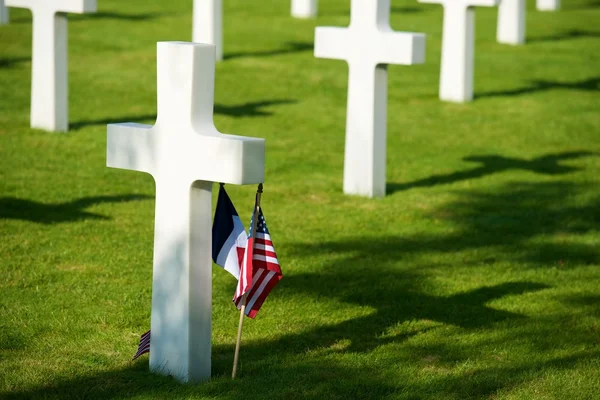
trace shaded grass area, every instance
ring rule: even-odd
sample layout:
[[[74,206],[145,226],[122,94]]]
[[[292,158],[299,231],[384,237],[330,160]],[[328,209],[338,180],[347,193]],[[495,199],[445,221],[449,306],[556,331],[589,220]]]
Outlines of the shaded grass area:
[[[191,38],[191,1],[154,2],[103,0],[97,15],[69,17],[70,134],[52,134],[28,129],[31,16],[26,10],[11,10],[11,24],[0,28],[0,398],[235,398],[546,399],[592,399],[600,389],[600,146],[599,81],[600,49],[597,1],[572,0],[558,13],[539,13],[529,1],[527,46],[515,47],[495,44],[495,9],[477,9],[475,102],[463,106],[437,100],[442,15],[441,7],[393,0],[392,25],[397,30],[427,32],[427,63],[418,67],[389,66],[388,197],[374,201],[341,194],[347,69],[343,62],[314,59],[312,48],[315,25],[347,25],[349,1],[322,1],[318,20],[291,20],[287,2],[258,3],[235,1],[225,3],[225,61],[216,66],[215,122],[220,131],[267,138],[267,170],[263,206],[285,275],[255,320],[245,323],[240,378],[232,383],[230,375],[238,314],[230,303],[235,283],[225,271],[213,269],[213,379],[200,385],[183,385],[148,372],[146,356],[131,363],[139,335],[149,328],[155,183],[148,175],[105,168],[106,123],[130,121],[153,123],[156,113],[155,41]],[[255,188],[227,186],[244,222],[249,220]]]

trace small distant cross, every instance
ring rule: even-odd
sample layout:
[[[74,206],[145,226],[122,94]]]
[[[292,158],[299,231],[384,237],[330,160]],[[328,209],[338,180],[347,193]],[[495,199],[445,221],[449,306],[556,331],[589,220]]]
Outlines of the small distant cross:
[[[473,98],[474,49],[475,23],[475,6],[483,6],[492,7],[498,5],[501,0],[418,0],[422,3],[435,3],[442,4],[444,8],[442,55],[441,62],[440,90],[439,95],[440,99],[453,102],[470,102]]]
[[[90,13],[96,11],[96,0],[5,0],[6,6],[31,9],[33,17],[32,76],[31,93],[31,127],[43,129],[50,131],[68,131],[68,79],[67,56],[67,19],[65,13]]]
[[[351,0],[351,21],[348,28],[328,27],[316,27],[315,50],[316,57],[344,60],[348,63],[349,71],[344,172],[344,193],[371,197],[385,197],[386,182],[387,74],[387,64],[400,64],[407,65],[423,63],[425,58],[425,35],[417,33],[397,32],[392,31],[389,24],[390,8],[390,0]]]

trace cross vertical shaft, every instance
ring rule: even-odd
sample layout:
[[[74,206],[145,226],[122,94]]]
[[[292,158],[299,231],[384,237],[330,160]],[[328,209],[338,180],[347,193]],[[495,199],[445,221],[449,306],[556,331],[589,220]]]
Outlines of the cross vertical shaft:
[[[222,0],[194,0],[193,7],[193,36],[192,41],[198,43],[212,44],[216,46],[216,60],[219,61],[223,59],[223,21]]]
[[[0,25],[9,23],[9,9],[5,6],[5,2],[4,0],[0,0]]]
[[[197,181],[188,186],[182,181],[175,183],[157,181],[156,198],[151,328],[152,336],[150,355],[150,368],[152,372],[173,374],[177,379],[187,381],[198,381],[210,376],[211,360],[211,319],[212,301],[211,236],[206,234],[211,230],[211,198],[212,182]]]
[[[375,67],[366,63],[356,63],[349,66],[349,82],[348,93],[343,188],[344,192],[370,197],[384,197],[386,190],[386,148],[387,126],[387,66],[383,65]]]
[[[68,28],[66,15],[43,9],[39,11],[34,11],[32,66],[31,103],[31,127],[53,131],[64,132],[68,130],[68,93],[67,44]]]
[[[561,0],[537,0],[536,2],[536,6],[537,10],[542,11],[555,11],[560,9],[561,5]]]
[[[498,43],[517,45],[525,43],[525,35],[526,23],[525,25],[526,4],[525,0],[502,0],[498,8],[497,39]]]
[[[311,18],[317,16],[318,0],[292,0],[291,9],[291,16],[298,18]]]
[[[474,40],[475,21],[473,8],[458,4],[451,4],[447,3],[444,8],[443,36],[440,85],[440,99],[455,102],[467,102],[473,99]]]

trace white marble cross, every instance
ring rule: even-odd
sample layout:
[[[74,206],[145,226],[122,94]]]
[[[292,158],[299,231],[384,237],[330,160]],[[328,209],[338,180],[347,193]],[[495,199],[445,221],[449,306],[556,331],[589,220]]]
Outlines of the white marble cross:
[[[215,53],[214,45],[176,42],[159,42],[157,48],[157,97],[158,109],[157,120],[154,126],[131,123],[107,125],[107,166],[149,173],[155,180],[156,194],[151,326],[150,370],[161,374],[170,375],[183,382],[196,382],[210,377],[211,366],[212,238],[212,183],[250,184],[263,182],[265,143],[263,139],[220,134],[213,124]]]
[[[537,0],[536,2],[536,6],[537,10],[542,11],[555,11],[560,9],[561,5],[561,1],[559,0]]]
[[[222,0],[194,0],[193,7],[193,42],[198,43],[212,44],[216,46],[216,60],[222,60],[223,56],[222,7]]]
[[[386,192],[386,139],[387,117],[387,64],[401,64],[406,65],[423,63],[425,58],[425,35],[419,33],[395,32],[389,27],[390,0],[351,0],[351,20],[349,28],[327,27],[317,27],[315,36],[315,57],[346,60],[349,68],[344,174],[343,186],[345,194],[353,194],[371,197],[384,197]]]
[[[526,0],[501,0],[498,9],[497,36],[497,41],[500,43],[515,45],[525,44],[526,16]]]
[[[291,9],[291,16],[298,18],[312,18],[317,16],[318,0],[292,0]]]
[[[33,15],[32,77],[31,90],[31,127],[54,131],[68,131],[68,80],[67,57],[67,16],[63,13],[90,13],[96,11],[96,0],[5,0],[6,6],[30,9]]]
[[[473,100],[474,47],[475,23],[475,12],[473,6],[486,6],[490,7],[498,5],[499,0],[418,0],[422,3],[438,3],[444,5],[443,35],[441,65],[440,88],[439,99],[455,102],[467,102]]]
[[[7,7],[5,5],[5,0],[0,0],[0,24],[8,24],[9,22],[9,11]]]

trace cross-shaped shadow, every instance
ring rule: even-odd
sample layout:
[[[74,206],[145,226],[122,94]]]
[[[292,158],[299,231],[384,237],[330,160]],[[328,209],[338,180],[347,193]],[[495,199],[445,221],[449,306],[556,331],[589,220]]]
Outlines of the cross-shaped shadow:
[[[600,76],[573,82],[560,82],[541,80],[533,80],[529,86],[521,88],[508,90],[488,92],[486,93],[480,93],[475,95],[475,98],[505,96],[515,96],[543,91],[559,89],[589,91],[593,92],[600,91]]]
[[[102,219],[107,220],[111,218],[98,214],[85,211],[85,209],[96,204],[105,203],[110,203],[125,202],[149,199],[153,197],[145,195],[114,195],[110,196],[99,196],[87,197],[63,203],[53,204],[47,204],[29,200],[12,197],[4,197],[0,198],[0,219],[15,219],[28,221],[45,224],[50,224],[81,220],[86,219]]]
[[[340,260],[324,266],[320,272],[288,275],[281,282],[276,290],[280,296],[297,299],[299,305],[304,300],[316,301],[333,300],[343,303],[359,305],[363,311],[360,316],[348,318],[338,323],[325,325],[312,322],[311,327],[294,333],[283,334],[272,340],[248,342],[244,344],[244,357],[258,362],[269,357],[265,352],[266,347],[276,354],[302,354],[310,350],[322,349],[331,352],[365,353],[387,344],[405,342],[413,336],[435,328],[439,324],[458,326],[465,329],[492,329],[497,324],[507,320],[524,321],[525,316],[488,305],[492,301],[508,296],[516,296],[548,288],[543,284],[525,281],[508,282],[479,288],[447,296],[440,296],[422,292],[418,288],[423,279],[419,275],[395,269],[389,264],[390,260],[374,251],[368,256],[357,255],[354,249],[358,247],[349,245]],[[225,374],[230,367],[233,344],[214,347],[213,351],[214,371],[218,374]],[[410,330],[402,329],[398,332],[397,327],[409,321],[429,321],[429,327]],[[312,247],[299,244],[293,251],[308,255]],[[369,242],[361,249],[366,251]],[[338,317],[343,309],[338,307]]]
[[[423,12],[424,10],[423,8],[410,6],[392,6],[391,9],[391,13],[397,13],[401,14],[416,13]]]
[[[82,14],[69,14],[69,21],[80,21],[94,19],[107,19],[111,20],[134,21],[144,21],[154,19],[161,16],[170,15],[167,13],[151,13],[129,14],[111,11],[101,11],[101,12]]]
[[[580,38],[600,38],[600,32],[592,31],[587,31],[579,29],[572,29],[561,33],[553,35],[540,37],[527,38],[528,43],[540,42],[559,41],[575,39]]]
[[[227,53],[224,55],[224,59],[227,60],[238,58],[247,57],[267,57],[288,54],[297,53],[312,50],[314,46],[312,43],[302,42],[286,42],[285,47],[280,49],[260,51],[246,52],[239,52]]]
[[[600,0],[588,0],[588,2],[584,3],[579,3],[579,2],[574,4],[570,2],[565,2],[561,7],[565,9],[589,9],[600,8]]]
[[[10,58],[0,58],[0,68],[12,68],[21,63],[27,62],[31,62],[31,57],[14,57]]]
[[[230,105],[214,104],[214,113],[234,117],[263,117],[273,115],[272,111],[268,110],[269,107],[276,105],[294,104],[297,101],[288,99],[270,100],[244,103],[237,105]],[[70,123],[69,130],[75,131],[90,126],[104,125],[116,123],[131,122],[144,122],[152,124],[156,121],[156,113],[152,114],[140,115],[118,116],[116,117],[77,121]]]
[[[431,187],[444,184],[448,184],[466,180],[474,179],[510,170],[523,170],[541,174],[554,175],[563,174],[579,170],[580,168],[576,167],[560,165],[561,161],[576,159],[596,154],[588,151],[573,151],[541,156],[530,160],[526,160],[496,155],[491,155],[471,156],[463,158],[464,161],[475,162],[481,164],[480,166],[467,170],[455,172],[449,174],[435,175],[422,179],[411,182],[403,183],[391,183],[387,184],[387,193],[390,194],[398,191],[402,191],[422,187]]]
[[[489,327],[499,322],[510,319],[524,319],[522,315],[488,306],[486,303],[506,296],[522,294],[547,288],[547,285],[531,282],[511,282],[477,289],[449,296],[438,296],[422,293],[412,287],[415,282],[422,281],[419,277],[378,266],[376,262],[357,262],[356,259],[348,258],[343,261],[330,266],[323,272],[312,274],[292,275],[285,278],[280,285],[283,293],[292,294],[301,298],[332,298],[342,302],[355,304],[376,310],[367,315],[348,319],[337,324],[320,326],[307,331],[282,336],[272,346],[276,348],[284,348],[288,351],[303,351],[307,348],[328,348],[343,339],[350,342],[342,351],[359,352],[367,352],[385,344],[404,341],[413,335],[388,333],[397,325],[407,321],[426,320],[457,326],[467,329]],[[245,352],[252,352],[252,349],[245,348]]]

